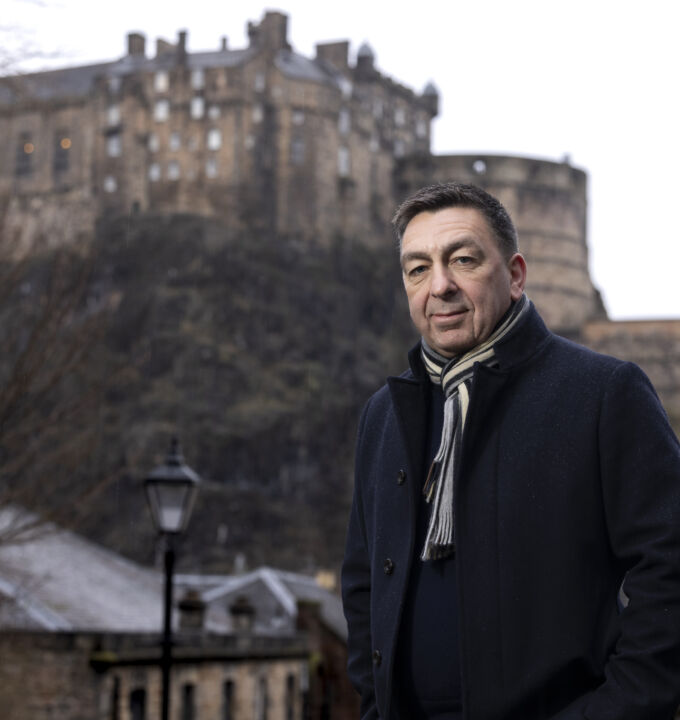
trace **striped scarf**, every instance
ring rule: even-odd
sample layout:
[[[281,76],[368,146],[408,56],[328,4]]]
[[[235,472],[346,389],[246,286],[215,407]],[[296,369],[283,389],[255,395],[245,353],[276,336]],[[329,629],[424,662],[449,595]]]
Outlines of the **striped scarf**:
[[[470,383],[476,362],[490,367],[498,365],[493,346],[514,328],[530,306],[526,296],[522,295],[505,316],[486,341],[459,357],[447,358],[434,351],[422,339],[421,344],[421,356],[431,381],[441,386],[445,397],[443,426],[440,446],[429,471],[423,490],[426,501],[432,505],[429,526],[421,556],[422,560],[439,559],[450,555],[455,551],[453,525],[454,474],[462,440],[469,399]]]

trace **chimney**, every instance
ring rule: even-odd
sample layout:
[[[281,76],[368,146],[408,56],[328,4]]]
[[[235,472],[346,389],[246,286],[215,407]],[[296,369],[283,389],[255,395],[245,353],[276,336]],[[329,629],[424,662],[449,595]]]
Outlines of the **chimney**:
[[[316,44],[316,59],[330,63],[333,66],[338,70],[343,71],[348,69],[349,41],[338,41],[340,42],[322,43]]]
[[[228,609],[231,613],[233,629],[237,632],[246,633],[251,632],[253,628],[255,615],[256,611],[248,598],[244,596],[238,596]]]
[[[180,600],[178,604],[180,612],[179,626],[181,630],[195,631],[199,631],[203,629],[205,612],[205,604],[197,590],[193,589],[188,589],[184,596]]]
[[[374,66],[375,60],[375,55],[371,47],[368,43],[364,42],[360,47],[357,54],[356,69],[356,75],[358,79],[367,80],[374,78],[377,74]]]
[[[322,633],[321,602],[308,599],[302,599],[298,598],[296,603],[297,607],[296,629],[307,634],[311,648],[320,651],[322,646]]]
[[[432,82],[428,82],[423,91],[422,96],[421,94],[422,101],[425,107],[429,112],[432,117],[434,117],[438,114],[439,108],[439,93],[437,88]]]
[[[275,11],[267,11],[260,25],[264,38],[264,44],[269,50],[291,49],[287,39],[287,28],[288,18],[285,14]]]
[[[222,36],[221,39],[221,51],[223,51],[223,52],[228,50],[228,40],[227,36]]]
[[[145,37],[142,33],[132,32],[127,35],[128,56],[138,56],[145,57]]]
[[[187,30],[182,30],[178,32],[177,49],[178,57],[181,63],[186,59],[187,52],[186,48],[187,34]]]
[[[263,47],[271,51],[276,51],[282,49],[290,50],[291,47],[287,40],[287,27],[288,19],[287,15],[277,11],[267,11],[262,21],[258,25],[252,22],[248,22],[247,29],[250,45],[253,46]]]
[[[161,38],[157,38],[156,43],[156,57],[161,57],[159,56],[166,55],[175,50],[175,46],[171,43]]]
[[[259,45],[259,26],[251,21],[248,21],[247,26],[247,32],[249,40],[249,46],[253,47]]]

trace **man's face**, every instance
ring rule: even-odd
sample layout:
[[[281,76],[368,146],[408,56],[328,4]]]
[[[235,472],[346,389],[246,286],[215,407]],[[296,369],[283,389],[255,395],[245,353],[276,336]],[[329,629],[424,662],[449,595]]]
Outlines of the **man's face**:
[[[473,208],[451,207],[436,211],[419,213],[408,224],[402,238],[401,259],[403,278],[413,322],[430,347],[446,357],[462,354],[486,340],[513,300],[521,298],[526,276],[526,265],[521,255],[515,254],[508,260],[504,259],[488,224],[481,212]]]

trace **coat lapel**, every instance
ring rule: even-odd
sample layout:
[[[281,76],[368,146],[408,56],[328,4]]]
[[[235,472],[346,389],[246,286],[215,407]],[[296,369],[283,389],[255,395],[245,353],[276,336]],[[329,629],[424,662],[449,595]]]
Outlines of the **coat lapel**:
[[[424,378],[416,379],[405,377],[392,377],[387,380],[396,414],[402,443],[406,451],[408,467],[408,476],[412,480],[411,485],[414,492],[419,492],[423,483],[423,469],[425,458],[428,409],[428,389],[427,382]]]

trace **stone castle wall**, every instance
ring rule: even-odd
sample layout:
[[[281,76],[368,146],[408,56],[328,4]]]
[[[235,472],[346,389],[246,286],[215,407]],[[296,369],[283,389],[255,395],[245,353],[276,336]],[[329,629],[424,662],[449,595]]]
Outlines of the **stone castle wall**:
[[[588,322],[582,329],[581,338],[586,345],[598,351],[634,362],[640,366],[648,375],[660,397],[676,431],[680,435],[680,320],[619,321],[615,322],[601,320]]]

